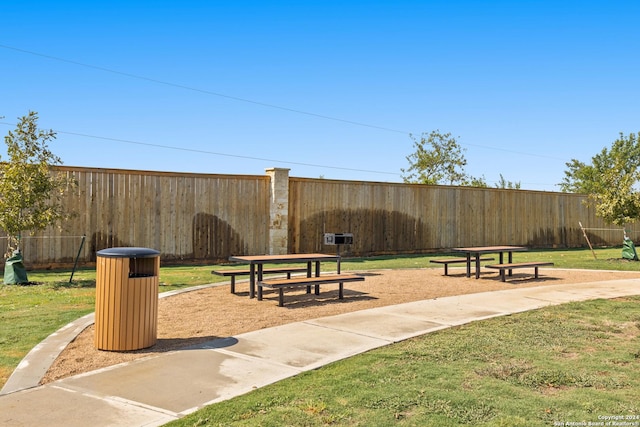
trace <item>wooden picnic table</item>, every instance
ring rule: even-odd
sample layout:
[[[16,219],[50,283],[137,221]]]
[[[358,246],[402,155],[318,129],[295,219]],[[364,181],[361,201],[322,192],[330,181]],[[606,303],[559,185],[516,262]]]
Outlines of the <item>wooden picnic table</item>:
[[[250,266],[250,281],[249,298],[255,298],[256,283],[263,280],[263,270],[264,264],[291,263],[307,263],[307,277],[312,277],[313,272],[313,264],[315,264],[315,276],[320,277],[320,263],[324,261],[336,261],[339,267],[340,256],[317,253],[309,253],[307,254],[294,254],[272,255],[260,255],[232,256],[228,259],[235,262],[248,263]]]
[[[500,264],[504,264],[504,253],[508,253],[508,264],[512,263],[513,252],[520,252],[527,251],[528,247],[518,246],[486,246],[482,247],[471,247],[453,248],[452,250],[456,252],[464,253],[467,259],[466,268],[466,277],[471,277],[472,254],[474,256],[475,266],[475,278],[478,279],[480,275],[480,258],[482,254],[498,253]],[[509,274],[510,276],[512,274],[510,269]]]

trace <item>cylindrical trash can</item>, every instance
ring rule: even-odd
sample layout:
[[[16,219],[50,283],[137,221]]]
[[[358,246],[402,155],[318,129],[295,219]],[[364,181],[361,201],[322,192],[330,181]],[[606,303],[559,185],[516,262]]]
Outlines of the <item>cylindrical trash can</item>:
[[[149,347],[155,344],[157,340],[158,295],[160,257],[158,251],[149,248],[130,247],[108,248],[97,252],[96,277],[95,338],[96,349],[116,351],[135,350]]]

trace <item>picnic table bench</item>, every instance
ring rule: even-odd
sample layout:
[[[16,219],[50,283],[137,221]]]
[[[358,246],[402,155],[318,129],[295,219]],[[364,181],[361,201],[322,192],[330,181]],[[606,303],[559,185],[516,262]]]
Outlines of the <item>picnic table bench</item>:
[[[218,275],[226,277],[230,277],[230,292],[235,294],[235,283],[236,276],[248,276],[252,273],[250,269],[225,269],[223,270],[213,270],[212,273]],[[286,273],[288,279],[292,278],[291,277],[291,273],[297,273],[308,272],[308,268],[306,266],[298,267],[281,267],[267,268],[263,269],[262,274],[282,274]]]
[[[491,265],[485,265],[485,268],[498,269],[500,273],[501,282],[505,282],[505,270],[519,269],[524,268],[534,268],[534,276],[537,280],[538,276],[538,270],[540,266],[552,266],[555,264],[552,262],[538,262],[534,261],[532,262],[510,263],[497,264]]]
[[[444,264],[444,275],[447,276],[448,274],[448,264],[466,264],[469,260],[465,257],[460,257],[458,258],[452,258],[438,259],[430,260],[431,263]],[[494,258],[485,257],[478,260],[480,261],[493,261]]]
[[[310,293],[311,286],[315,286],[315,294],[319,296],[319,286],[322,284],[339,283],[339,299],[343,299],[343,283],[348,282],[364,281],[364,276],[352,274],[336,274],[334,275],[328,275],[312,277],[295,277],[284,279],[264,279],[257,283],[257,299],[261,302],[263,294],[263,288],[277,289],[279,293],[278,298],[278,306],[284,306],[284,289],[307,286],[307,293]]]

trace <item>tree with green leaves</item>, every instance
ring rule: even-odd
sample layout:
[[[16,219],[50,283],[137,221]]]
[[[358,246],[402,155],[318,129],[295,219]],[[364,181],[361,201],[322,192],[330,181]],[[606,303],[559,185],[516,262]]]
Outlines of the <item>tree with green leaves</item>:
[[[627,224],[635,222],[640,216],[640,190],[638,185],[640,181],[640,142],[636,134],[631,133],[627,136],[620,132],[619,138],[615,140],[609,149],[605,148],[591,159],[593,163],[589,164],[573,159],[566,166],[565,177],[560,185],[561,191],[580,193],[588,195],[588,203],[595,206],[596,214],[608,223],[623,227]]]
[[[402,169],[404,183],[416,183],[432,185],[454,185],[487,187],[484,178],[477,178],[467,175],[464,168],[468,163],[456,138],[449,133],[442,134],[438,129],[428,134],[422,134],[419,140],[411,134],[410,136],[414,142],[415,152],[406,157],[410,165],[408,169]]]
[[[509,181],[504,178],[502,174],[500,174],[500,178],[499,182],[495,185],[496,188],[507,189],[521,189],[521,183],[519,182],[515,182]]]
[[[62,164],[61,160],[48,149],[48,142],[56,138],[56,134],[52,130],[44,131],[37,128],[38,114],[30,111],[27,116],[21,117],[14,131],[10,131],[5,138],[7,149],[8,161],[4,161],[0,156],[0,228],[6,232],[8,243],[5,258],[9,258],[20,250],[20,240],[23,233],[37,231],[60,222],[69,216],[65,211],[62,202],[62,198],[66,191],[72,188],[75,182],[62,173],[54,173],[50,167]]]

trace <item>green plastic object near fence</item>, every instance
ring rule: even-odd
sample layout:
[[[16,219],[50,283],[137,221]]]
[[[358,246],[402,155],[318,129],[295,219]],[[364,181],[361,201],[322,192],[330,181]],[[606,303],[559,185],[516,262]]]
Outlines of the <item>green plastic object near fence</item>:
[[[632,240],[627,237],[624,238],[622,253],[622,257],[625,259],[638,261],[637,260],[639,259],[636,250],[635,246]]]
[[[4,284],[17,284],[28,283],[27,273],[23,263],[23,258],[20,252],[16,251],[11,257],[7,259],[5,263],[4,274]]]

